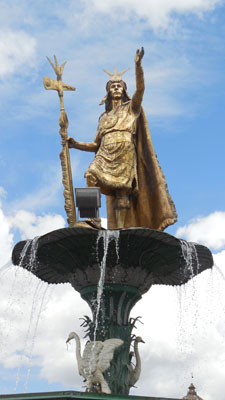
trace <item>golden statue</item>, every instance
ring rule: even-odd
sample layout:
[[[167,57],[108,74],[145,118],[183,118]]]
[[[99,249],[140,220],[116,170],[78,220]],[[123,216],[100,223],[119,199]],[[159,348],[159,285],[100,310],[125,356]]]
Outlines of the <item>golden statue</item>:
[[[126,70],[119,73],[115,67],[113,74],[105,70],[110,75],[110,79],[107,83],[106,88],[107,93],[100,104],[105,104],[105,111],[100,117],[96,136],[93,142],[87,143],[76,141],[72,138],[68,138],[69,148],[74,148],[85,151],[95,152],[95,157],[85,174],[87,186],[100,187],[102,193],[107,196],[107,216],[109,229],[135,227],[146,227],[161,230],[176,222],[177,216],[174,204],[168,192],[167,185],[162,171],[158,163],[152,144],[147,121],[141,105],[144,92],[144,76],[141,62],[144,55],[144,48],[137,50],[135,58],[136,80],[136,90],[131,100],[128,94],[126,84],[122,79],[122,75]]]

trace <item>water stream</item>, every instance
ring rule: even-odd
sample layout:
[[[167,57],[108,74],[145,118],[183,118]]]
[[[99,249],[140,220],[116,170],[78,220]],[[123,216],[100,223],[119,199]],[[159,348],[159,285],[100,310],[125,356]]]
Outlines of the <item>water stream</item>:
[[[101,262],[99,266],[100,266],[100,278],[98,284],[97,290],[96,307],[95,321],[94,338],[94,343],[96,340],[96,336],[98,325],[98,319],[100,310],[103,291],[104,287],[105,277],[106,264],[108,249],[109,244],[112,240],[115,241],[115,245],[117,257],[117,261],[118,263],[119,255],[119,237],[120,231],[118,230],[100,230],[98,234],[96,246],[97,246],[97,255],[98,253],[98,248],[100,239],[103,238],[103,257]]]
[[[26,393],[28,389],[29,379],[30,379],[31,367],[33,352],[34,349],[37,332],[39,322],[40,318],[42,312],[44,307],[44,303],[49,286],[45,283],[42,282],[42,286],[44,286],[44,291],[41,296],[39,302],[39,310],[37,306],[37,308],[36,319],[34,327],[33,334],[31,340],[31,344],[30,349],[28,355],[28,367],[27,374],[24,386],[24,393]]]
[[[39,235],[32,240],[31,241],[31,246],[29,260],[30,272],[34,271],[37,266],[37,262],[36,255],[38,247],[38,243]]]
[[[0,268],[0,281],[4,276],[5,274],[10,271],[12,265],[12,261],[10,259],[8,262],[1,267]]]
[[[101,262],[98,260],[100,271],[100,276],[97,288],[96,305],[96,309],[94,319],[94,326],[95,324],[93,339],[93,343],[89,365],[89,375],[92,369],[92,364],[95,360],[94,361],[95,353],[96,340],[98,325],[99,313],[100,313],[102,298],[104,287],[106,268],[106,264],[109,244],[111,241],[115,241],[115,247],[117,258],[117,263],[119,259],[119,240],[120,230],[99,230],[97,239],[96,244],[96,252],[98,256],[99,243],[102,237],[103,241],[103,256]]]
[[[24,338],[23,351],[21,351],[20,355],[19,366],[17,370],[16,381],[14,391],[15,394],[17,392],[17,388],[20,380],[21,370],[23,362],[23,359],[26,358],[27,350],[27,349],[29,345],[29,340],[31,332],[32,323],[37,302],[37,294],[39,293],[41,286],[41,281],[38,281],[35,289],[34,292],[32,303],[31,311],[29,319],[28,328],[26,334]]]
[[[220,293],[224,292],[225,276],[225,275],[221,269],[217,264],[214,264],[214,268],[213,268],[215,272],[217,284],[217,290]],[[225,304],[224,299],[221,295],[219,296],[218,297],[218,304],[216,308],[217,309],[221,309],[223,313],[224,316],[225,314]]]
[[[224,281],[225,281],[225,275],[222,271],[220,267],[215,264],[214,263],[214,267],[220,276],[220,278],[221,276]]]
[[[191,273],[191,277],[192,279],[195,275],[194,270],[194,266],[196,263],[196,271],[198,275],[199,267],[199,261],[196,247],[194,243],[191,243],[181,239],[180,240],[179,238],[182,252],[182,255],[186,263],[186,265],[187,273]]]
[[[185,360],[184,374],[193,372],[195,376],[199,376],[202,372],[202,366],[204,362],[206,366],[210,361],[210,357],[208,351],[202,352],[202,347],[208,349],[209,342],[213,337],[212,348],[216,349],[216,345],[221,345],[225,338],[225,332],[222,321],[224,320],[225,310],[225,303],[223,294],[225,285],[225,276],[223,270],[216,265],[211,269],[206,271],[186,284],[176,288],[178,299],[177,303],[178,307],[177,318],[177,337],[176,341],[177,345],[177,357],[180,361]],[[201,352],[201,360],[198,360],[198,352]],[[195,257],[193,250],[191,255]]]
[[[46,283],[40,281],[22,267],[26,262],[31,272],[37,267],[36,254],[38,247],[38,236],[32,240],[27,240],[21,252],[18,266],[12,266],[11,260],[0,268],[0,277],[3,288],[9,286],[8,291],[7,300],[2,314],[0,320],[0,338],[1,348],[0,350],[2,362],[7,361],[8,350],[10,342],[15,343],[14,334],[15,336],[15,326],[17,329],[17,345],[15,351],[18,358],[17,365],[19,365],[17,372],[14,393],[21,391],[21,384],[24,384],[24,392],[26,392],[28,387],[30,376],[33,353],[36,339],[38,325],[43,308],[46,304],[47,300],[45,302],[48,286]],[[24,382],[21,381],[22,371]],[[5,276],[8,271],[10,276]]]

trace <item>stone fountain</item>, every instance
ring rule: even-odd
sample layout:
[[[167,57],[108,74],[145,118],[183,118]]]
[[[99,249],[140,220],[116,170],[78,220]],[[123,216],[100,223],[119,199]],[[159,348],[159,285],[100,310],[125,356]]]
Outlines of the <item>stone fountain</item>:
[[[60,68],[55,57],[55,65],[49,60],[57,76],[57,81],[44,77],[45,88],[57,90],[60,98],[60,131],[63,149],[60,155],[63,177],[65,205],[69,227],[50,232],[33,241],[20,241],[14,248],[12,256],[13,264],[28,270],[40,279],[50,284],[69,283],[91,307],[92,319],[85,317],[83,321],[86,337],[93,343],[94,349],[98,341],[112,344],[109,340],[120,340],[120,346],[115,346],[107,360],[107,369],[103,371],[104,381],[109,389],[103,390],[100,379],[88,388],[90,392],[103,392],[115,395],[128,395],[130,390],[132,369],[131,364],[131,343],[136,337],[131,333],[137,321],[129,316],[132,308],[153,285],[182,285],[203,271],[213,266],[211,251],[202,245],[190,243],[163,232],[164,228],[176,221],[176,210],[168,192],[164,176],[157,161],[150,138],[146,120],[141,105],[144,87],[141,63],[144,53],[143,49],[137,52],[135,59],[137,90],[131,101],[127,93],[126,86],[117,70],[110,74],[110,80],[107,84],[107,95],[104,101],[108,104],[107,96],[111,96],[112,108],[104,113],[102,122],[100,117],[99,128],[95,141],[86,145],[67,137],[68,120],[64,109],[63,98],[63,90],[75,90],[61,81],[64,63]],[[69,146],[84,150],[97,152],[94,160],[86,173],[87,185],[100,187],[102,193],[109,195],[107,205],[109,229],[105,230],[99,226],[99,221],[95,219],[80,223],[76,217],[72,180],[69,157]],[[119,146],[126,139],[126,153],[119,156],[120,160],[118,165],[100,163],[100,157],[104,157],[103,139],[99,142],[99,132],[109,140],[116,131],[120,141]],[[121,190],[119,173],[115,187],[102,184],[109,178],[111,171],[124,166],[125,161],[130,163],[135,177],[132,181],[132,188],[127,190],[127,182]],[[129,140],[130,134],[129,127],[122,128],[119,124],[121,117],[124,123],[134,117],[137,128],[137,139],[136,143],[137,159],[132,161],[132,150]],[[87,381],[91,380],[93,374],[90,369]],[[97,168],[103,168],[103,178]],[[138,181],[139,195],[134,185]],[[125,102],[120,99],[123,91]],[[97,358],[94,350],[92,358]],[[115,125],[115,130],[110,129]]]
[[[31,242],[22,241],[15,246],[12,257],[13,263],[27,269],[42,280],[50,284],[69,283],[78,291],[91,308],[93,319],[84,321],[87,331],[88,338],[93,341],[96,326],[96,340],[104,341],[111,338],[120,338],[124,342],[121,348],[116,351],[110,367],[105,376],[112,393],[117,394],[129,394],[129,378],[130,348],[135,320],[129,318],[132,308],[153,285],[182,285],[207,268],[211,268],[213,263],[211,253],[206,247],[187,243],[185,248],[184,242],[166,233],[155,230],[138,228],[123,229],[119,231],[101,230],[78,227],[60,229],[39,237],[35,244],[35,253]],[[96,319],[98,285],[103,267],[105,270],[103,292],[100,301],[99,312]],[[26,245],[27,249],[21,260],[21,255]],[[108,240],[108,248],[106,254],[106,244]],[[103,263],[105,257],[105,266]]]

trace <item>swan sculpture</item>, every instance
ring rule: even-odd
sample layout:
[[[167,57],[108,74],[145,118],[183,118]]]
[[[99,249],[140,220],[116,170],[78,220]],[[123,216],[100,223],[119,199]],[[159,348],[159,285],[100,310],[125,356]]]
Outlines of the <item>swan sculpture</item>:
[[[79,374],[87,380],[88,384],[88,391],[91,392],[92,390],[92,385],[100,384],[101,388],[101,392],[111,394],[111,391],[105,379],[104,378],[103,374],[110,366],[110,362],[113,358],[114,353],[115,349],[123,344],[123,340],[116,338],[109,339],[104,341],[105,342],[100,341],[90,342],[87,343],[83,352],[83,356],[81,356],[81,349],[80,338],[75,332],[71,332],[68,337],[66,343],[68,343],[71,339],[75,339],[76,345],[76,356],[78,367]]]
[[[136,360],[136,364],[134,368],[132,364],[132,363],[129,364],[128,368],[130,372],[129,378],[128,379],[128,383],[129,387],[131,387],[135,385],[139,378],[141,373],[141,359],[139,353],[138,347],[138,343],[145,343],[143,339],[139,336],[137,336],[134,341],[134,353]]]

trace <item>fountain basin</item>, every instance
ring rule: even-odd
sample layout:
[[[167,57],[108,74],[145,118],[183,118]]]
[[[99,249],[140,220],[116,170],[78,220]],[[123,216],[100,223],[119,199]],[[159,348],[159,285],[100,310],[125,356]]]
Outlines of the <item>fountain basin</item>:
[[[184,249],[179,239],[167,233],[147,228],[131,228],[121,230],[117,245],[115,241],[110,241],[106,259],[106,265],[105,284],[116,284],[136,287],[142,295],[154,284],[182,285],[194,276],[213,266],[213,259],[210,251],[207,247],[197,244],[189,244],[185,241],[188,254],[184,255]],[[21,260],[21,253],[27,241],[18,242],[13,250],[12,261],[14,265],[18,265],[30,271],[44,282],[55,284],[68,282],[80,293],[85,287],[98,285],[100,274],[99,265],[103,257],[104,249],[102,237],[97,244],[99,231],[94,229],[76,227],[78,228],[64,228],[50,232],[40,237],[36,242],[36,248],[32,250],[32,241],[27,247],[27,251]],[[30,261],[32,258],[32,266]]]

